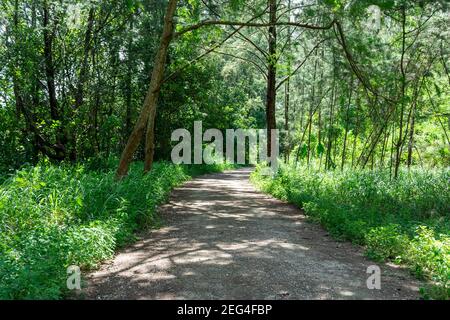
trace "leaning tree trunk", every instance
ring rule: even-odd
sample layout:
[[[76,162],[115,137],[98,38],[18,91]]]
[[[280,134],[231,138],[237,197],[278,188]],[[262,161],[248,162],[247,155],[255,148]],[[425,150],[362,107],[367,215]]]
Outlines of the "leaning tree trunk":
[[[155,144],[155,126],[156,108],[153,108],[150,115],[148,120],[146,132],[145,147],[144,173],[148,172],[152,169],[154,156]]]
[[[156,106],[160,90],[163,80],[166,58],[167,58],[168,48],[173,37],[174,21],[174,16],[177,5],[177,0],[170,0],[166,11],[162,36],[160,41],[160,45],[156,56],[151,78],[150,85],[140,114],[136,124],[123,151],[116,174],[116,178],[120,179],[127,175],[130,163],[132,160],[133,155],[141,142],[143,135],[149,121],[153,121],[150,117],[154,117],[156,114]]]

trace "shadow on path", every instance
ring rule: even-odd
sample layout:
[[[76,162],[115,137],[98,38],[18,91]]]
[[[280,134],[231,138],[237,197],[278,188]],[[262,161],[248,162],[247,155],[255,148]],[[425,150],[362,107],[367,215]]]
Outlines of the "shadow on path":
[[[381,290],[368,290],[366,283],[368,266],[375,264],[364,257],[361,248],[348,243],[333,241],[321,227],[306,221],[301,211],[292,205],[287,204],[256,191],[248,180],[251,169],[246,168],[223,173],[206,175],[195,179],[172,192],[169,202],[158,209],[166,226],[146,234],[142,240],[118,254],[114,260],[88,276],[85,294],[87,299],[417,299],[419,283],[410,276],[407,271],[381,264]]]

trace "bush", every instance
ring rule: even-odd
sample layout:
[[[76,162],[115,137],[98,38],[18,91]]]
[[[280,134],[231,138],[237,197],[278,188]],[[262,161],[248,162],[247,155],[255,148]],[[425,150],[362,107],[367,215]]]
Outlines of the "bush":
[[[440,290],[434,290],[437,292],[443,297],[450,298],[450,292],[450,237],[444,235],[440,235],[439,239],[435,236],[434,231],[424,226],[422,226],[417,228],[416,236],[409,242],[409,246],[405,249],[404,258],[412,268],[418,277],[425,278],[429,275],[431,276],[433,281],[440,287]]]
[[[424,295],[436,298],[450,298],[449,287],[450,248],[449,244],[450,222],[450,169],[436,170],[415,169],[402,171],[397,180],[391,180],[388,171],[339,171],[321,172],[310,169],[296,168],[282,165],[275,176],[271,177],[260,174],[262,168],[258,167],[251,177],[252,182],[262,190],[279,198],[293,203],[302,208],[310,219],[320,223],[336,238],[349,240],[365,246],[369,257],[376,260],[389,260],[408,265],[417,276],[434,281],[435,287],[423,289]]]
[[[387,224],[389,225],[372,228],[369,232],[366,238],[367,251],[367,255],[371,258],[378,261],[391,260],[401,261],[401,254],[407,250],[408,241],[408,237],[401,233],[399,225],[393,224]]]
[[[0,184],[0,299],[57,299],[64,295],[67,275],[66,270],[69,265],[77,265],[85,269],[95,268],[100,262],[113,256],[116,249],[134,240],[134,233],[140,229],[157,226],[158,218],[155,214],[156,206],[165,201],[171,189],[194,176],[201,173],[220,171],[231,165],[179,166],[167,163],[155,163],[152,171],[142,177],[142,164],[134,164],[130,171],[130,176],[120,182],[114,181],[114,172],[115,162],[108,161],[101,163],[92,161],[84,165],[71,166],[67,165],[56,166],[45,164],[23,169],[10,176]]]

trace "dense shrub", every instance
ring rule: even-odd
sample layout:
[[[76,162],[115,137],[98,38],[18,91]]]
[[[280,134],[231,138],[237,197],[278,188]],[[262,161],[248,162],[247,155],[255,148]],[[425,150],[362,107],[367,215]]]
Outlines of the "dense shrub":
[[[4,179],[0,186],[0,299],[59,299],[64,293],[67,275],[66,268],[71,265],[77,265],[85,269],[94,268],[103,260],[111,257],[117,248],[133,240],[136,230],[155,226],[159,223],[155,211],[156,206],[165,200],[171,189],[194,175],[226,169],[229,165],[179,166],[167,163],[155,163],[154,168],[149,174],[142,176],[141,164],[135,164],[131,171],[130,176],[120,182],[114,181],[114,170],[115,162],[107,161],[101,163],[92,161],[83,165],[72,166],[68,165],[57,166],[45,164],[23,169]]]
[[[397,180],[391,180],[387,171],[339,171],[323,172],[307,169],[282,166],[274,177],[262,175],[260,166],[252,175],[252,181],[261,189],[279,198],[293,203],[304,209],[308,217],[320,223],[336,238],[351,241],[366,246],[368,257],[377,260],[389,260],[408,265],[418,277],[432,280],[437,285],[424,291],[425,296],[430,294],[436,298],[450,298],[450,169],[434,170],[414,169],[402,171]]]

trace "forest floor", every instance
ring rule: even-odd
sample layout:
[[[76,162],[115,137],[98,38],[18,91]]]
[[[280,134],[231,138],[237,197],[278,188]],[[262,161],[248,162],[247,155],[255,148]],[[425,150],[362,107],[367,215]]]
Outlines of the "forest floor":
[[[309,222],[300,210],[294,206],[275,199],[256,190],[249,182],[250,167],[221,173],[200,176],[173,191],[168,203],[159,208],[164,227],[141,234],[138,242],[120,252],[114,259],[86,277],[86,287],[80,297],[88,299],[418,299],[420,283],[402,268],[386,264],[378,264],[381,269],[381,289],[369,290],[366,283],[368,276],[367,267],[377,264],[364,257],[363,248],[347,242],[336,242],[318,225]]]

